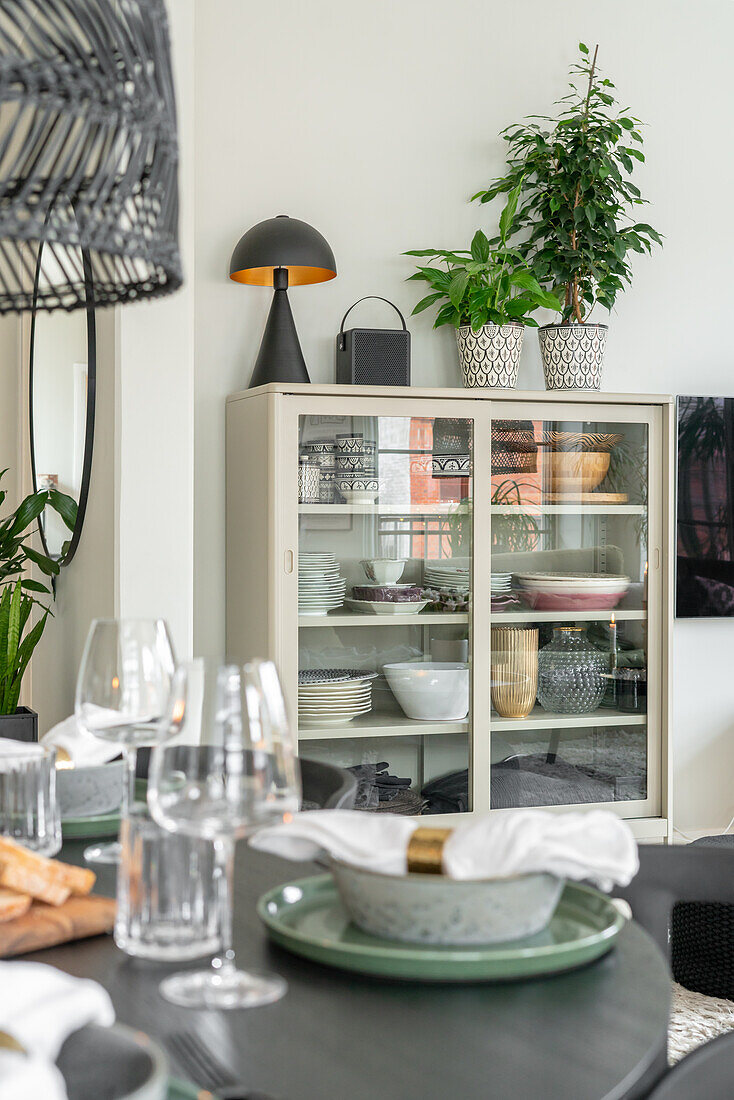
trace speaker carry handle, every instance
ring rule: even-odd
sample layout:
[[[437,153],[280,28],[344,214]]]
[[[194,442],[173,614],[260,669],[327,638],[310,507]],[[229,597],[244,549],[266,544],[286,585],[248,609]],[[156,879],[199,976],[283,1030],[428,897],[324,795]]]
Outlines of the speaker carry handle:
[[[339,346],[342,351],[345,347],[344,325],[349,314],[357,305],[366,300],[380,300],[387,303],[397,312],[402,324],[403,331],[407,331],[405,319],[399,308],[391,301],[381,296],[373,295],[368,295],[359,299],[349,307],[344,316],[341,323],[339,335]]]

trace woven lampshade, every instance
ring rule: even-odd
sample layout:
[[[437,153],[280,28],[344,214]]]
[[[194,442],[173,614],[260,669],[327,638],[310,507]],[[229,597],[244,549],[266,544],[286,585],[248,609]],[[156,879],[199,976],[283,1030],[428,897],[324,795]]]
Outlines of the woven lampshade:
[[[51,310],[102,306],[166,294],[183,282],[178,239],[178,145],[168,26],[164,0],[2,0],[0,7],[0,312],[32,309],[37,246],[44,241],[44,268],[54,276],[39,283],[36,308]],[[80,249],[87,254],[92,278],[86,278]]]

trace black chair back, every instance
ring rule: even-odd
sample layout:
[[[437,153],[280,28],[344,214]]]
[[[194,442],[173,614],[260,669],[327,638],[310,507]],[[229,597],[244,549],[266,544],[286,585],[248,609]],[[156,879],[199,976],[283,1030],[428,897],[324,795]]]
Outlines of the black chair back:
[[[628,887],[614,889],[614,895],[627,901],[631,907],[634,918],[644,927],[656,942],[665,956],[669,960],[670,924],[673,905],[678,902],[713,902],[734,904],[734,849],[712,848],[684,845],[639,845],[640,870]]]
[[[666,1074],[662,1081],[648,1096],[647,1100],[729,1100],[734,1094],[734,1032],[729,1032],[704,1044],[686,1056]]]

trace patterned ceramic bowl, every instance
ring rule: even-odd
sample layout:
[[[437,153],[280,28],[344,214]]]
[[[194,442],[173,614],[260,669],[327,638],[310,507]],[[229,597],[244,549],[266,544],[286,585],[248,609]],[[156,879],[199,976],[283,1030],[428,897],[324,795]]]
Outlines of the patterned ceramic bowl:
[[[399,580],[407,563],[407,559],[374,558],[361,560],[360,564],[369,580],[378,585],[389,585],[396,584]]]
[[[414,602],[420,600],[422,591],[420,586],[408,584],[397,584],[393,585],[354,585],[353,590],[353,599],[375,602]]]
[[[363,472],[367,465],[362,454],[340,454],[336,456],[335,468],[337,472]],[[371,461],[368,466],[372,467]]]
[[[339,454],[349,454],[362,453],[363,441],[363,433],[350,433],[336,436],[336,449]]]
[[[353,922],[366,932],[390,940],[439,945],[476,945],[515,940],[536,934],[547,926],[558,904],[564,883],[553,875],[542,873],[490,880],[452,880],[443,875],[423,874],[389,875],[363,869],[332,859],[331,868],[343,903]]]
[[[105,764],[86,767],[56,767],[56,792],[62,818],[95,816],[111,813],[118,809],[121,803],[124,766],[123,761],[112,761]]]
[[[372,477],[356,474],[348,474],[335,477],[336,488],[341,492],[354,492],[377,493],[379,489],[379,484],[377,479]]]

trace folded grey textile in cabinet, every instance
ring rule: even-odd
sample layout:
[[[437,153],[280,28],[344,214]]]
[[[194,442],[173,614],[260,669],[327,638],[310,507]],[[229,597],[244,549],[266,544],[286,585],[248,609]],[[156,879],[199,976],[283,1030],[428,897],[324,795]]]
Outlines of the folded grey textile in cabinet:
[[[615,791],[613,778],[592,776],[582,769],[560,760],[550,763],[545,755],[515,756],[491,767],[491,805],[492,809],[577,804],[615,801]],[[424,813],[448,813],[467,812],[469,808],[468,771],[464,770],[438,778],[425,786],[422,793],[427,802]]]

